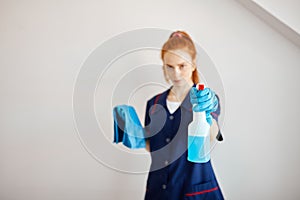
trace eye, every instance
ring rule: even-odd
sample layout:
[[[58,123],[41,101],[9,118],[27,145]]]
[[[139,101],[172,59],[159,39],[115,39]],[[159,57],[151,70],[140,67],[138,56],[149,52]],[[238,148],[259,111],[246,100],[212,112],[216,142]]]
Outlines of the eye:
[[[180,68],[185,68],[186,66],[187,65],[184,64],[180,65]]]
[[[173,66],[167,65],[166,64],[166,68],[171,69],[173,68]]]

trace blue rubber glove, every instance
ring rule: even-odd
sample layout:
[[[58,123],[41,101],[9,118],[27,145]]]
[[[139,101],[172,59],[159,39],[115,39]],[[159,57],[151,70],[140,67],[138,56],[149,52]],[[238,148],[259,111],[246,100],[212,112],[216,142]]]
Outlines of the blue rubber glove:
[[[214,92],[208,88],[204,88],[204,90],[199,90],[195,87],[192,87],[190,91],[190,101],[193,106],[194,104],[196,105],[192,107],[194,112],[201,112],[205,111],[206,113],[206,119],[207,121],[211,126],[212,122],[212,117],[210,113],[216,111],[218,107],[218,100]]]

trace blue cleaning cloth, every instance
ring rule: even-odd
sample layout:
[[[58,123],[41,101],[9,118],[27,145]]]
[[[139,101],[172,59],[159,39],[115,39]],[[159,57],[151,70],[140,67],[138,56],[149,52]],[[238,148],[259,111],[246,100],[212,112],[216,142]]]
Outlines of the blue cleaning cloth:
[[[114,140],[113,142],[117,143],[121,142],[126,146],[132,149],[142,148],[146,148],[146,144],[144,136],[144,128],[143,128],[135,110],[132,106],[124,105],[118,105],[113,108],[114,128]]]

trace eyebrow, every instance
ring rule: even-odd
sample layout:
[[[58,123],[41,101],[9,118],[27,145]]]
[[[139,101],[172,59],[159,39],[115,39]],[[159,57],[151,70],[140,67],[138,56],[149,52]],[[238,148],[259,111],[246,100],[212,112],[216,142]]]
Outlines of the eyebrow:
[[[182,63],[178,64],[181,65],[185,64],[185,62],[184,62]],[[173,65],[167,64],[165,65],[171,66]]]

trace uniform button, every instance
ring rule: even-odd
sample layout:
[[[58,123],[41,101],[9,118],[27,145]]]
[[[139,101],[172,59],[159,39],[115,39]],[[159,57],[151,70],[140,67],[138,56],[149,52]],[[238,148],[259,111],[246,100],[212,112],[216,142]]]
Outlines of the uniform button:
[[[170,138],[166,138],[166,142],[169,143],[170,142]]]
[[[169,161],[167,159],[165,162],[165,165],[168,165],[169,163]]]
[[[172,116],[171,114],[169,117],[170,120],[173,120],[174,118],[173,114]]]
[[[162,185],[162,189],[166,189],[167,186],[164,184]]]

